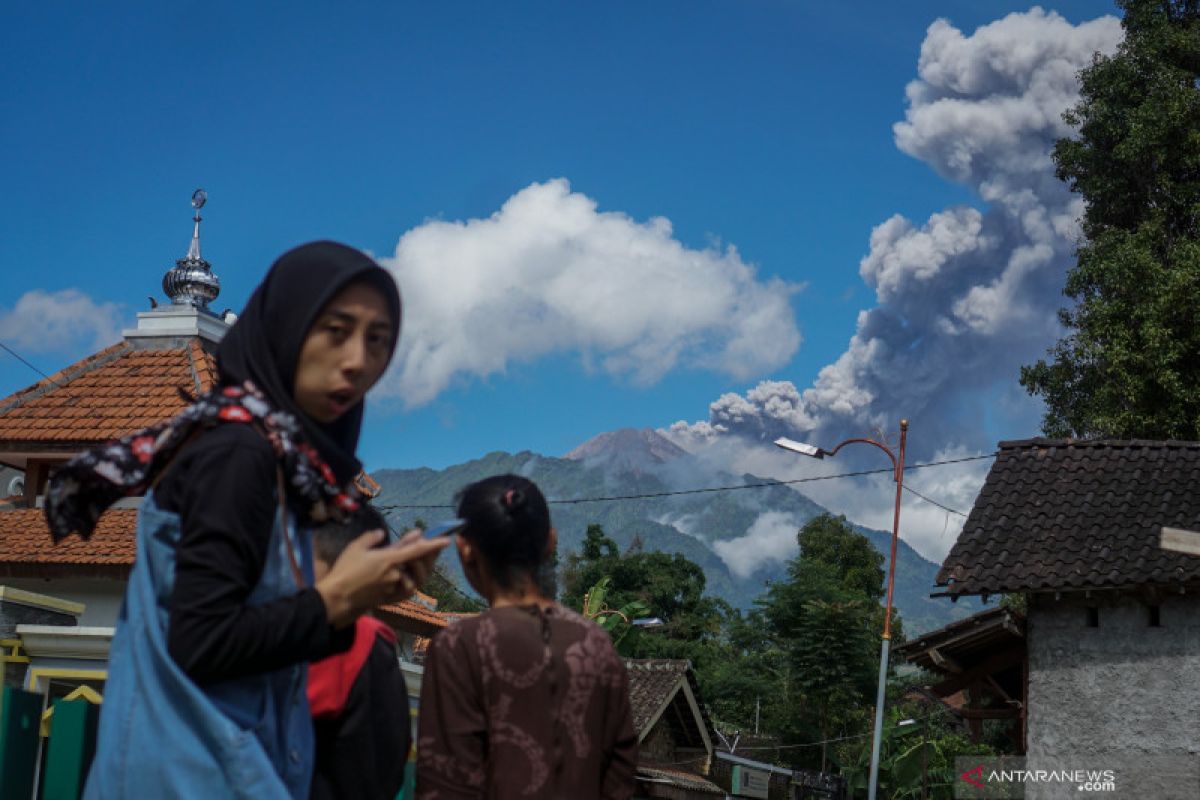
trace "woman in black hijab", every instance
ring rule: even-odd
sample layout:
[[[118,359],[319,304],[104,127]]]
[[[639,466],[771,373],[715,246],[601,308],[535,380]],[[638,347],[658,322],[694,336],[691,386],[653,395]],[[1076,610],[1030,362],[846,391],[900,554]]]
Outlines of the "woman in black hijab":
[[[87,797],[182,796],[306,797],[312,769],[312,730],[305,694],[306,664],[349,647],[356,617],[378,604],[410,595],[446,542],[428,542],[413,531],[395,545],[383,548],[384,532],[369,532],[351,544],[321,581],[314,584],[307,528],[316,522],[353,515],[362,504],[352,481],[361,468],[355,456],[366,392],[382,375],[394,352],[400,329],[401,301],[391,276],[358,250],[328,241],[295,248],[277,260],[218,349],[219,386],[173,420],[78,457],[56,474],[46,509],[53,534],[90,533],[99,514],[119,495],[146,494],[139,515],[138,554],[112,648],[98,748],[87,788]]]

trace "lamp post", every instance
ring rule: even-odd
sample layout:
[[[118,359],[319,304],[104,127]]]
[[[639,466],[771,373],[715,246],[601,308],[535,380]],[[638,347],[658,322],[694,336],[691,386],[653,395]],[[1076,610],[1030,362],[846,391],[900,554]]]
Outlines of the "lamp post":
[[[856,438],[845,440],[830,450],[784,438],[777,439],[774,443],[781,448],[819,459],[828,456],[833,457],[845,445],[855,443],[869,444],[883,451],[892,461],[896,486],[893,527],[887,584],[885,621],[882,636],[881,651],[868,790],[868,800],[876,800],[883,724],[883,714],[891,635],[890,626],[893,601],[894,577],[897,548],[908,420],[901,420],[898,453],[894,453],[886,444],[872,439]]]
[[[607,615],[614,615],[618,617],[626,624],[634,627],[645,628],[651,628],[662,627],[666,623],[659,617],[645,617],[630,619],[624,612],[614,609],[602,609],[594,614],[591,618],[598,619]]]

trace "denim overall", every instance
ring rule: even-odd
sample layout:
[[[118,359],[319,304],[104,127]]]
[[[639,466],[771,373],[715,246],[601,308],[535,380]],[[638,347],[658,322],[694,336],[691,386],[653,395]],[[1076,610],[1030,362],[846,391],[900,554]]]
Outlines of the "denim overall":
[[[110,651],[109,671],[99,723],[98,746],[84,794],[85,799],[141,798],[308,798],[313,764],[313,731],[306,695],[307,664],[198,687],[177,665],[167,650],[168,605],[175,579],[176,547],[181,535],[179,515],[157,508],[151,492],[145,497],[138,516],[137,554]],[[277,519],[272,530],[268,554],[261,578],[246,602],[252,606],[294,595],[298,590],[285,539],[289,535],[306,581],[313,582],[309,537]]]

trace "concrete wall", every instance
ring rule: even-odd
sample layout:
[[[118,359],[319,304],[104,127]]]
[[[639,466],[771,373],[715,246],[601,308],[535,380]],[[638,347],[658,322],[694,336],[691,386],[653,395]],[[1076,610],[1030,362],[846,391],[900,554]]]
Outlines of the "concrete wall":
[[[1035,597],[1029,609],[1027,635],[1029,659],[1027,768],[1032,769],[1117,769],[1117,792],[1107,796],[1138,796],[1144,798],[1200,798],[1200,597],[1174,595],[1157,600],[1161,627],[1150,627],[1150,608],[1144,600],[1119,594],[1100,599],[1072,595],[1056,601],[1050,596]],[[1081,797],[1075,785],[1026,785],[1026,798]],[[1089,607],[1095,608],[1096,627],[1089,626]]]

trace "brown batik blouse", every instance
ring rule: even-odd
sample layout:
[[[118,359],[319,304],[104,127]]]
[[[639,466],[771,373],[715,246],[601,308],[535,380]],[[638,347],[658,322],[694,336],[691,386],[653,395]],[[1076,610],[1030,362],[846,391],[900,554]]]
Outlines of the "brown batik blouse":
[[[631,798],[635,784],[637,741],[630,708],[627,673],[607,634],[589,619],[556,604],[543,612],[535,606],[501,607],[457,622],[440,632],[430,644],[424,668],[417,749],[417,797],[421,800],[457,800],[461,798],[605,800]]]

